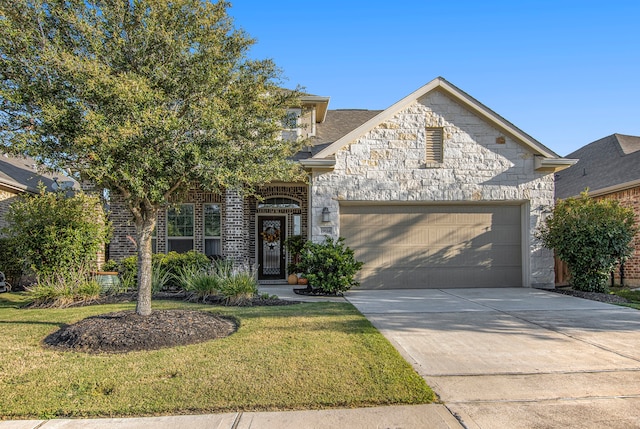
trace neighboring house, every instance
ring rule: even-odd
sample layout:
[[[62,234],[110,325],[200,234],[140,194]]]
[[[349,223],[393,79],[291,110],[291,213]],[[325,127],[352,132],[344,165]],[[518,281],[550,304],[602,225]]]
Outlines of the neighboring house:
[[[609,198],[618,200],[623,206],[632,208],[635,213],[636,222],[640,225],[640,137],[618,134],[614,134],[590,143],[567,156],[580,159],[575,165],[556,174],[556,198],[561,199],[577,196],[588,187],[589,195],[595,198]],[[635,253],[624,265],[624,272],[625,284],[640,286],[640,231],[634,240]],[[617,282],[621,280],[619,271],[616,275]],[[563,268],[558,266],[559,271]]]
[[[34,159],[26,157],[15,157],[0,153],[0,230],[7,226],[5,219],[5,215],[8,210],[11,203],[22,193],[37,193],[40,182],[46,189],[51,190],[60,186],[74,186],[75,182],[68,178],[60,175],[45,171],[39,166]]]
[[[359,276],[363,288],[519,287],[554,287],[553,255],[533,236],[545,210],[554,200],[554,173],[576,162],[561,157],[441,77],[437,78],[383,111],[351,110],[328,110],[329,97],[304,96],[302,109],[295,111],[299,128],[286,131],[311,142],[296,158],[309,173],[308,183],[274,183],[259,190],[263,199],[243,198],[229,190],[220,195],[195,191],[159,215],[155,243],[157,252],[194,250],[257,265],[260,282],[284,282],[288,259],[281,242],[290,235],[303,235],[315,241],[342,236],[365,264]],[[134,226],[121,201],[110,201],[115,232],[109,255],[116,259],[135,253]]]

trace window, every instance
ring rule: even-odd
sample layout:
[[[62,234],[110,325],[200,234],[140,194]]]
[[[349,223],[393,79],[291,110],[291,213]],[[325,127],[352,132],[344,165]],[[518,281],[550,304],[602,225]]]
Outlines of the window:
[[[208,256],[221,256],[221,223],[220,206],[217,204],[204,204],[203,208],[204,226],[204,253]]]
[[[293,222],[293,235],[301,235],[302,232],[301,227],[301,215],[299,214],[294,214],[292,218]]]
[[[183,253],[194,249],[194,206],[191,204],[183,204],[167,209],[167,251],[175,251],[179,253]]]
[[[435,128],[428,127],[426,130],[426,164],[439,164],[443,162],[443,128]]]
[[[298,128],[298,119],[301,115],[301,109],[289,109],[287,112],[283,125],[285,129],[294,129]]]
[[[267,198],[262,202],[258,203],[258,208],[300,208],[300,204],[296,201],[292,199],[284,197],[276,197],[272,198]]]
[[[152,249],[152,253],[157,253],[157,228],[156,226],[152,232],[151,245]]]

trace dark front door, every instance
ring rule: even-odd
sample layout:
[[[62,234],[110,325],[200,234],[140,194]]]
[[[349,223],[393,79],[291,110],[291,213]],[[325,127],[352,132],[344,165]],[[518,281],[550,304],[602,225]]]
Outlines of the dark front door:
[[[258,276],[259,280],[277,280],[286,278],[285,268],[286,264],[286,259],[284,249],[284,240],[286,239],[285,216],[260,216],[258,222],[258,235],[257,239],[258,249]]]

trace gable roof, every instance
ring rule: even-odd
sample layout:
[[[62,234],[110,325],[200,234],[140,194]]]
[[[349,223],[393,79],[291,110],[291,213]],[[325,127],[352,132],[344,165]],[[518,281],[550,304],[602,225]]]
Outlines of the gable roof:
[[[578,195],[588,187],[591,195],[603,194],[630,187],[640,185],[640,137],[618,134],[613,134],[588,144],[567,156],[580,159],[576,164],[556,174],[556,198],[566,198]]]
[[[444,92],[466,107],[515,138],[531,149],[534,154],[542,156],[546,158],[559,159],[559,155],[554,152],[518,128],[466,93],[442,78],[438,77],[365,122],[349,132],[313,156],[316,159],[332,157],[339,149],[368,132],[420,98],[433,91],[439,90]]]
[[[59,176],[62,180],[61,174],[46,172],[41,169],[33,158],[25,157],[17,157],[0,153],[0,187],[4,187],[16,192],[29,192],[34,193],[38,192],[38,186],[41,181],[45,186],[49,190],[53,189],[54,182]],[[64,181],[71,181],[76,184],[71,178],[64,177]]]

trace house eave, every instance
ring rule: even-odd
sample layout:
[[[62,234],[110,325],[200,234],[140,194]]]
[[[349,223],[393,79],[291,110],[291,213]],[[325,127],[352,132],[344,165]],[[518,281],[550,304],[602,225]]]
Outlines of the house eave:
[[[38,193],[37,189],[34,189],[27,186],[22,185],[16,182],[2,181],[0,181],[0,188],[4,188],[12,192],[18,193],[22,193],[26,192],[31,193]]]
[[[321,124],[325,120],[328,108],[330,97],[323,96],[319,96],[305,95],[300,98],[301,103],[304,105],[312,105],[316,107],[316,122]]]
[[[308,169],[319,169],[317,168],[326,169],[333,169],[336,163],[335,159],[328,158],[318,159],[312,158],[308,158],[299,161],[302,167]]]
[[[534,168],[536,172],[543,172],[554,173],[563,170],[572,166],[578,162],[578,159],[556,158],[547,158],[540,156],[535,156],[534,163]]]
[[[591,197],[596,197],[605,195],[626,190],[637,187],[640,187],[640,179],[627,182],[618,184],[611,186],[594,190],[589,190],[587,194]]]

